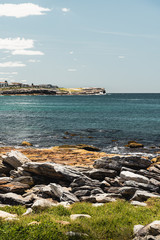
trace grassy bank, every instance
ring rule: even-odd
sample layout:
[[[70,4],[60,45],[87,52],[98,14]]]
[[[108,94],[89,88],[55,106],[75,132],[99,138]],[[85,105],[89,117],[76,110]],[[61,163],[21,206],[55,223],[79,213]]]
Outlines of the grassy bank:
[[[148,207],[136,207],[132,205],[125,201],[119,201],[112,203],[108,203],[102,206],[97,207],[93,207],[90,203],[77,203],[73,205],[68,209],[67,209],[62,206],[54,207],[43,210],[38,209],[31,214],[27,216],[21,216],[26,211],[25,207],[20,206],[0,208],[0,210],[18,214],[19,220],[11,222],[7,221],[0,220],[0,240],[17,240],[21,239],[26,240],[42,240],[78,239],[86,239],[101,240],[105,239],[124,240],[128,240],[133,238],[133,226],[137,224],[141,224],[145,225],[155,220],[160,220],[160,200],[154,199],[155,200],[150,199],[148,202]],[[74,221],[70,221],[70,215],[79,213],[88,214],[92,217],[89,219],[78,219]],[[65,234],[70,231],[89,234],[87,236],[76,236],[70,237]],[[67,225],[64,221],[68,221]]]

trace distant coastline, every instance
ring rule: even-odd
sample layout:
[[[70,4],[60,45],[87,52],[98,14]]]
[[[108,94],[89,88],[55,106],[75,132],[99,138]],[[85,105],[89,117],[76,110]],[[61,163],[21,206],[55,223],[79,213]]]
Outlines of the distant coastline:
[[[0,88],[0,95],[105,95],[106,93],[106,92],[105,88],[98,88],[94,87],[84,88],[60,88],[56,86],[54,86],[47,84],[49,85],[36,85],[38,86],[31,85],[33,86],[14,85],[4,86]]]

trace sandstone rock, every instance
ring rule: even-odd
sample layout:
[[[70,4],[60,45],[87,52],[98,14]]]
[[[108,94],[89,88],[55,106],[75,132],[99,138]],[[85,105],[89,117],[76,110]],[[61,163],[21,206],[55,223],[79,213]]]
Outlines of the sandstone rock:
[[[86,176],[73,168],[74,167],[71,167],[59,164],[47,162],[43,163],[31,162],[27,162],[22,166],[25,171],[32,173],[37,174],[41,176],[44,176],[52,178],[56,181],[62,180],[65,181],[71,182],[75,179],[81,177],[85,178]]]
[[[33,146],[30,142],[24,141],[20,144],[23,146]]]
[[[74,214],[70,215],[70,218],[72,221],[83,218],[91,218],[91,216],[87,214]]]
[[[0,210],[0,218],[7,220],[17,220],[17,215],[15,214],[11,214],[7,212],[3,211]]]
[[[142,202],[136,201],[131,201],[131,203],[130,201],[131,205],[138,206],[146,207],[147,205],[147,204]]]
[[[147,184],[149,183],[149,179],[148,178],[143,176],[139,174],[137,174],[127,171],[123,171],[120,173],[120,177],[125,180],[132,180],[136,182],[139,182]]]
[[[27,200],[20,195],[19,195],[15,193],[8,193],[4,194],[0,194],[0,200],[3,204],[16,205],[24,205],[28,203],[28,200]]]
[[[13,151],[13,150],[10,152],[6,154],[8,155],[4,156],[3,157],[3,162],[4,162],[10,165],[16,169],[25,163],[30,162],[30,161],[25,155],[18,151]]]
[[[137,190],[131,200],[138,201],[142,202],[147,200],[149,198],[160,198],[160,195],[156,194],[158,195],[150,193],[146,191],[143,191]]]
[[[138,143],[135,141],[129,141],[127,145],[126,146],[126,147],[135,148],[142,148],[145,146],[143,144],[139,143]]]

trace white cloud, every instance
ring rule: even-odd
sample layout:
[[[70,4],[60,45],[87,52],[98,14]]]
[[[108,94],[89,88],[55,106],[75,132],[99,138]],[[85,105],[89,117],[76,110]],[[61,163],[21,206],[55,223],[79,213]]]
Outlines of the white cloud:
[[[124,59],[126,57],[124,56],[118,56],[119,59]]]
[[[17,75],[19,73],[17,72],[0,72],[1,75],[12,75],[10,74],[14,75]]]
[[[2,62],[4,63],[0,63],[0,67],[4,68],[11,67],[25,67],[26,65],[21,62]]]
[[[34,51],[21,49],[20,50],[16,50],[12,51],[12,55],[31,55],[29,56],[34,55],[44,55],[44,53],[40,51]]]
[[[69,54],[72,55],[75,53],[72,51],[70,51]]]
[[[78,70],[76,69],[69,69],[66,71],[71,72],[76,72]]]
[[[10,79],[8,78],[0,78],[0,80],[6,81]]]
[[[0,38],[0,49],[13,50],[19,50],[33,48],[34,46],[34,40],[30,39],[26,39],[22,38],[22,39],[18,37],[19,38],[6,38],[4,39]]]
[[[19,18],[36,15],[45,15],[45,12],[51,11],[50,9],[41,7],[35,4],[29,3],[23,3],[21,4],[0,4],[0,16],[13,17]]]
[[[40,62],[40,60],[39,60],[32,59],[28,60],[28,62],[33,63]]]
[[[62,8],[61,11],[65,13],[69,12],[71,10],[68,8]]]

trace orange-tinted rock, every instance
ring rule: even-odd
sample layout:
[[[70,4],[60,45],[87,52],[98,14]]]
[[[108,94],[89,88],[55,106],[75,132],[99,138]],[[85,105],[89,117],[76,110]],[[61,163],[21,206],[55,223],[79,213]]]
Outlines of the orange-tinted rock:
[[[30,142],[24,141],[20,144],[23,146],[32,146],[32,144]]]
[[[126,147],[135,148],[143,148],[144,146],[144,145],[135,141],[129,141],[127,145],[126,146]]]

